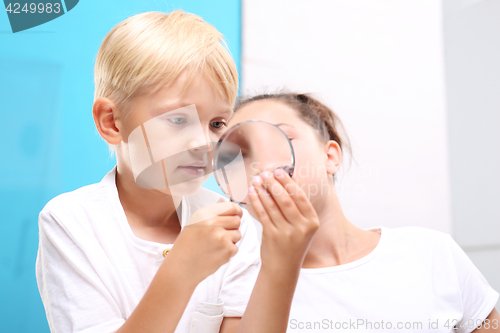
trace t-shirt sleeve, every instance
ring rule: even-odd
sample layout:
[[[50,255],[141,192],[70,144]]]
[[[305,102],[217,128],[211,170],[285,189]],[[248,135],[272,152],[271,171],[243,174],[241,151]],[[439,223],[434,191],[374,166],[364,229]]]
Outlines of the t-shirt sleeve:
[[[44,209],[39,216],[39,245],[36,263],[36,275],[39,291],[44,305],[49,326],[52,333],[66,333],[70,332],[87,333],[98,333],[115,332],[125,321],[120,314],[119,308],[113,299],[76,239],[50,210]]]
[[[461,295],[462,305],[462,317],[456,326],[459,333],[467,333],[471,332],[478,327],[481,322],[484,321],[494,308],[499,297],[499,293],[490,286],[485,278],[458,244],[453,239],[450,235],[447,235],[458,280]]]
[[[240,228],[242,237],[237,244],[239,248],[237,254],[231,258],[224,276],[220,293],[220,297],[224,302],[224,317],[242,317],[247,305],[252,291],[255,284],[260,267],[260,245],[257,238],[257,232],[248,212],[245,209]]]

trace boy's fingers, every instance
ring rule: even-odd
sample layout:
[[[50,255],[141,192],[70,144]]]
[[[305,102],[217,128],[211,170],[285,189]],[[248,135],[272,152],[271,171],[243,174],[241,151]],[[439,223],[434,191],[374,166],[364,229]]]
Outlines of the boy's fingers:
[[[316,214],[311,204],[303,190],[298,186],[296,182],[291,179],[289,175],[285,172],[275,172],[276,178],[284,187],[292,199],[303,216],[308,217],[314,216]]]
[[[242,209],[238,204],[231,202],[228,202],[224,203],[219,203],[216,205],[224,205],[221,211],[218,215],[221,216],[237,215],[241,218],[243,214],[243,210]]]
[[[218,216],[237,216],[242,217],[243,213],[242,209],[237,204],[230,202],[220,202],[215,204],[201,208],[194,213],[188,221],[187,225],[193,224],[211,219]]]
[[[217,216],[204,221],[199,222],[188,225],[191,227],[205,227],[218,226],[223,227],[223,228],[228,230],[239,229],[239,228],[241,224],[241,218],[238,216],[233,215],[229,216]]]
[[[242,236],[240,231],[238,230],[230,230],[228,231],[227,232],[232,242],[232,243],[236,244],[241,238]]]

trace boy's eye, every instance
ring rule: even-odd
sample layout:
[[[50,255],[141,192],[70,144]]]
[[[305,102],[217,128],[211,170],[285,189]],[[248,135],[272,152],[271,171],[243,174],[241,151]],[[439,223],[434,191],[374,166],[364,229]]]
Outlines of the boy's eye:
[[[224,127],[226,125],[225,122],[221,121],[214,121],[216,122],[212,122],[211,125],[212,126],[215,128],[220,129]]]
[[[177,125],[178,125],[182,124],[186,122],[186,118],[169,118],[168,120],[173,123]]]

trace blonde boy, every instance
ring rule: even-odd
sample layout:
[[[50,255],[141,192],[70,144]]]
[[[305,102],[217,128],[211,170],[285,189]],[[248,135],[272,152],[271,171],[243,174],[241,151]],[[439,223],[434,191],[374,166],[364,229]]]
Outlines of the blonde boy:
[[[249,332],[284,332],[300,263],[282,264],[278,269],[274,263],[283,263],[283,253],[303,244],[303,237],[282,240],[276,231],[273,236],[263,237],[263,248],[274,249],[260,269],[260,253],[255,229],[246,210],[223,200],[219,195],[200,187],[202,182],[210,173],[206,147],[221,136],[231,115],[238,88],[236,67],[217,30],[197,16],[180,11],[168,13],[149,12],[136,15],[118,24],[107,34],[98,52],[95,67],[95,95],[93,115],[97,130],[116,152],[117,164],[100,182],[54,198],[45,207],[39,216],[40,241],[36,267],[38,285],[52,332]],[[178,111],[187,107],[196,110],[197,131],[182,141],[175,134],[165,145],[179,145],[186,153],[179,158],[162,162],[163,172],[168,169],[174,177],[191,177],[190,186],[175,194],[165,174],[165,189],[157,190],[139,185],[133,166],[137,158],[130,134],[152,119],[161,119],[162,125],[175,131],[182,129],[189,120]],[[152,142],[147,142],[147,149],[151,153]],[[244,320],[240,321],[246,309]]]

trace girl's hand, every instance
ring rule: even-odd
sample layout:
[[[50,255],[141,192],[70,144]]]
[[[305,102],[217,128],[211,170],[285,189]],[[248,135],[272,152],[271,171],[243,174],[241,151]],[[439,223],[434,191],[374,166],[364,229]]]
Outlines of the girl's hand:
[[[319,225],[318,217],[312,205],[300,187],[281,169],[277,169],[274,173],[264,172],[259,176],[255,177],[252,182],[253,186],[249,187],[249,198],[253,209],[263,227],[261,254],[262,266],[272,270],[299,270],[310,243]]]

